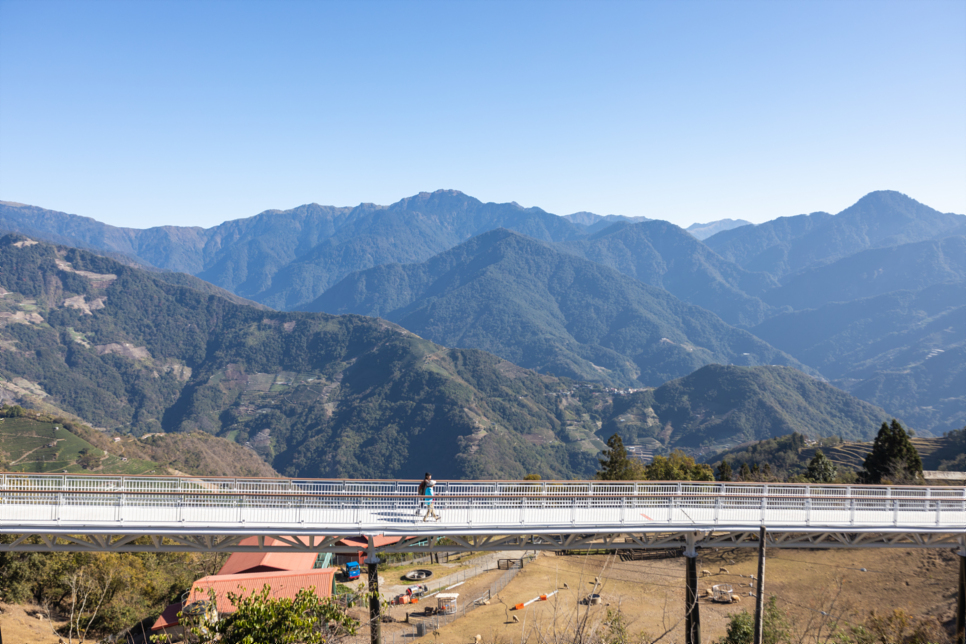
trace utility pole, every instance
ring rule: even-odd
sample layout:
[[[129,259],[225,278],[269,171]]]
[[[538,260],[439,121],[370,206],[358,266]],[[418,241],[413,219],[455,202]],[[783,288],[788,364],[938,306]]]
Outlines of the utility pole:
[[[698,601],[698,588],[696,538],[697,532],[687,535],[687,545],[684,552],[686,560],[686,578],[687,588],[686,595],[685,644],[701,644],[700,611]]]
[[[763,640],[764,587],[765,563],[766,541],[766,528],[763,524],[760,528],[758,560],[758,571],[756,595],[756,608],[754,632],[754,644],[762,644]]]
[[[379,592],[378,569],[379,560],[375,552],[375,539],[374,535],[367,535],[368,543],[368,554],[366,559],[368,578],[369,603],[370,637],[371,644],[381,644],[381,605]]]

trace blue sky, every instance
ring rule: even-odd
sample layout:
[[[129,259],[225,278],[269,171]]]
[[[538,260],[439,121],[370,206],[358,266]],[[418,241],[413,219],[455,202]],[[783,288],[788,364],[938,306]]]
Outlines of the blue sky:
[[[310,202],[337,205],[392,202],[421,191],[453,187],[485,201],[514,201],[560,214],[583,210],[667,219],[681,225],[727,217],[757,221],[818,210],[837,212],[874,189],[897,189],[939,210],[966,213],[966,1],[607,2],[232,2],[0,0],[0,198],[85,215],[120,226],[213,225],[223,221]]]

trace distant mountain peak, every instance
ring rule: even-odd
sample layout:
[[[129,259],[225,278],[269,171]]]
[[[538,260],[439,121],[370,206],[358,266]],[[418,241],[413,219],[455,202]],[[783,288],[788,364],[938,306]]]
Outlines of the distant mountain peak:
[[[457,190],[447,189],[441,189],[431,192],[421,192],[414,196],[401,199],[389,206],[390,210],[410,210],[424,208],[444,208],[451,209],[457,204],[462,208],[482,205],[479,200]]]
[[[695,223],[685,229],[697,239],[702,240],[720,232],[748,225],[754,225],[753,223],[742,219],[734,219],[727,218],[705,223]]]

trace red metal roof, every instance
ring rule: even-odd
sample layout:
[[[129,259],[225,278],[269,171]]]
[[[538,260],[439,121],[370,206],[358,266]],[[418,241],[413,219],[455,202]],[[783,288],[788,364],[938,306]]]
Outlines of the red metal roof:
[[[234,609],[228,597],[229,593],[241,594],[247,596],[260,591],[267,583],[271,588],[269,596],[273,598],[294,598],[300,589],[314,586],[316,595],[320,597],[328,597],[332,595],[336,568],[325,569],[270,572],[207,576],[193,583],[187,603],[208,599],[208,588],[215,590],[217,612],[221,615],[231,613]],[[168,606],[152,627],[153,631],[178,625],[177,613],[183,608],[180,602]]]
[[[340,543],[347,546],[358,546],[362,551],[368,548],[368,539],[364,536],[359,536],[357,537],[347,537],[340,540]],[[381,535],[374,535],[375,547],[380,547],[396,543],[403,539],[403,537],[388,537]]]
[[[248,572],[289,571],[312,569],[316,560],[317,552],[301,552],[293,550],[292,552],[240,552],[232,553],[217,575],[227,575]],[[258,546],[258,537],[249,537],[242,540],[238,545],[247,546]],[[269,537],[265,537],[263,545],[288,545],[282,541]],[[301,542],[308,543],[305,537],[293,537]]]
[[[178,626],[179,622],[178,621],[177,615],[182,609],[183,605],[180,601],[175,603],[168,605],[151,628],[152,631]]]

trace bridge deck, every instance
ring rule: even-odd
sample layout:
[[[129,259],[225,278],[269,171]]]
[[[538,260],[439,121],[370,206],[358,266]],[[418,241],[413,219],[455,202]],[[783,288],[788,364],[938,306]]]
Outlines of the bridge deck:
[[[810,538],[829,533],[895,533],[921,541],[923,535],[952,537],[954,546],[966,532],[966,487],[920,487],[654,482],[456,482],[437,485],[434,505],[442,520],[425,522],[416,483],[405,481],[349,481],[278,479],[241,479],[0,474],[0,533],[63,535],[171,535],[225,539],[254,535],[352,536],[378,534],[409,537],[546,535],[563,544],[562,535],[614,535],[698,532],[735,535],[751,532],[763,524],[776,533],[795,533]]]

